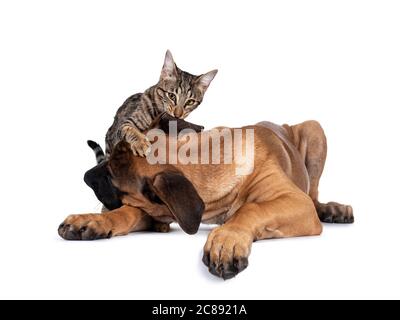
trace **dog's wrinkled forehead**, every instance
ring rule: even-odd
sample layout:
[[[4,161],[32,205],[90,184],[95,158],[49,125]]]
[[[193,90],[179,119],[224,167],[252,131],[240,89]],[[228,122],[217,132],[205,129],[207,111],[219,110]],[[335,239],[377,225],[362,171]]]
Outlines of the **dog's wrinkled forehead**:
[[[99,201],[101,201],[106,208],[110,210],[116,209],[122,206],[122,203],[120,199],[122,193],[112,184],[110,171],[109,173],[107,162],[104,162],[100,164],[87,171],[84,176],[84,181],[94,192]]]

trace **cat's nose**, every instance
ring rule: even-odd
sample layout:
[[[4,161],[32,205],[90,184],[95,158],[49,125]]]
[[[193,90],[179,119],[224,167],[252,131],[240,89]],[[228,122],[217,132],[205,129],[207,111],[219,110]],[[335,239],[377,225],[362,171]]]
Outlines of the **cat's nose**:
[[[180,118],[183,114],[184,111],[182,107],[176,107],[174,111],[174,116]]]

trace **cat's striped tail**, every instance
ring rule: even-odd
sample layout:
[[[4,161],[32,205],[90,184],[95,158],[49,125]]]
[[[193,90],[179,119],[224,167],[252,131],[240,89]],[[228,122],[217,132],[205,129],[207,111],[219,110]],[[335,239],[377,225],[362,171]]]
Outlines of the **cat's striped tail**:
[[[94,151],[96,158],[97,164],[99,164],[105,161],[105,155],[103,150],[99,144],[91,140],[88,140],[87,143],[90,148]]]

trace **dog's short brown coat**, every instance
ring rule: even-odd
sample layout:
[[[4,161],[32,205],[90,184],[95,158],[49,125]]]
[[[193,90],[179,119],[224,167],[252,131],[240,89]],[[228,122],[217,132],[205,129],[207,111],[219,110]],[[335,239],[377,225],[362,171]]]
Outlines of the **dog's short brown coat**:
[[[210,272],[225,279],[232,277],[247,267],[252,241],[271,238],[318,235],[322,230],[320,220],[327,222],[350,223],[354,220],[351,207],[333,202],[326,204],[318,203],[318,183],[324,167],[327,150],[326,139],[320,124],[315,121],[308,121],[294,126],[280,126],[267,122],[263,122],[241,129],[254,129],[254,142],[255,152],[253,172],[246,176],[238,176],[235,171],[238,163],[229,164],[208,164],[198,164],[182,165],[160,164],[150,165],[145,158],[134,157],[126,143],[122,142],[118,144],[107,164],[106,173],[110,175],[113,184],[121,193],[122,207],[102,214],[90,214],[70,215],[59,228],[59,235],[65,239],[76,240],[95,239],[126,234],[133,231],[146,230],[168,231],[170,222],[177,221],[187,233],[196,233],[200,222],[222,224],[211,232],[205,245],[203,261],[209,268]]]

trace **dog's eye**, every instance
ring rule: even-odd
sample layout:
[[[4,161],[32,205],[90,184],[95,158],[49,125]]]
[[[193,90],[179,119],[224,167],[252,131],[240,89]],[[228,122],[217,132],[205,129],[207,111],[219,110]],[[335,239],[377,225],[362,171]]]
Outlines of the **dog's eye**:
[[[168,93],[168,97],[174,102],[176,102],[176,95],[173,93]]]

